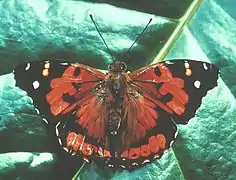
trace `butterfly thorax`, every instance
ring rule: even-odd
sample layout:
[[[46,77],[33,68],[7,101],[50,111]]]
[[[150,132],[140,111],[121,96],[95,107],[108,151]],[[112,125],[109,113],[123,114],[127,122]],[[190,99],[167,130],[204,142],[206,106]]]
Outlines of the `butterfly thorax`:
[[[108,68],[109,72],[106,79],[107,86],[109,93],[108,101],[110,110],[109,114],[108,123],[108,135],[113,135],[111,136],[117,135],[119,127],[120,127],[122,110],[123,108],[124,97],[126,86],[126,78],[125,73],[126,67],[125,63],[124,63],[120,61],[114,61],[114,62],[110,64]]]

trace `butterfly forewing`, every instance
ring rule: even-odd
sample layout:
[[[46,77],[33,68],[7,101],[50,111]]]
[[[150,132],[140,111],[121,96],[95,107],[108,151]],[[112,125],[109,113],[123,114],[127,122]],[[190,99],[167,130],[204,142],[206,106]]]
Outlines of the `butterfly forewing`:
[[[133,84],[137,90],[141,90],[145,95],[143,96],[147,99],[150,99],[156,103],[157,107],[162,109],[169,113],[176,123],[185,124],[194,116],[196,111],[199,107],[201,103],[203,97],[206,95],[207,91],[217,86],[217,81],[219,72],[218,68],[210,63],[190,60],[174,60],[172,61],[167,61],[149,66],[146,68],[138,70],[130,74],[131,79]]]

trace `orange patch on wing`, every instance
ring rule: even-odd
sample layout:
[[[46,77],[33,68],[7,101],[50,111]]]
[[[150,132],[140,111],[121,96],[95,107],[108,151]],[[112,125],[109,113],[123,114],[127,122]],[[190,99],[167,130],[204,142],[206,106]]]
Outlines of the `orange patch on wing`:
[[[79,149],[83,142],[83,136],[80,134],[78,134],[73,145],[74,152],[75,151],[77,151]]]
[[[50,109],[53,115],[55,115],[55,116],[59,114],[64,110],[70,105],[69,103],[64,101],[61,99],[58,100],[50,106]]]
[[[93,153],[93,149],[91,144],[85,143],[83,143],[82,148],[82,153],[87,156],[89,156]]]
[[[173,85],[174,83],[177,87],[181,88],[184,88],[184,80],[179,78],[174,78],[172,82]]]
[[[146,157],[150,155],[150,149],[149,144],[144,144],[146,145],[142,145],[141,148],[141,155],[142,157]]]
[[[104,150],[104,157],[111,157],[111,155],[109,151],[105,149]]]
[[[49,69],[43,69],[42,74],[45,78],[46,77],[49,75]]]
[[[168,93],[172,94],[173,96],[172,100],[166,103],[167,106],[171,109],[177,114],[180,115],[184,113],[185,111],[185,106],[188,102],[189,97],[188,96],[188,95],[184,90],[177,87],[177,84],[171,83],[166,83],[160,88],[160,92],[162,95],[166,95]],[[181,88],[184,85],[180,83]],[[182,80],[179,81],[182,82]]]
[[[172,100],[166,103],[168,107],[172,109],[177,115],[180,115],[184,113],[185,111],[185,107],[174,97]]]
[[[160,88],[160,92],[162,95],[166,95],[168,93],[172,94],[172,95],[185,105],[187,102],[188,104],[188,94],[182,89],[178,87],[177,86],[176,84],[172,83],[164,83],[162,87]]]
[[[162,134],[157,134],[156,136],[156,140],[157,138],[159,142],[159,147],[163,149],[165,149],[166,145],[166,139],[164,135]]]
[[[72,86],[70,90],[68,90],[68,94],[71,96],[72,96],[78,91],[73,87]]]
[[[51,113],[55,116],[59,114],[69,106],[69,103],[64,101],[62,98],[64,94],[70,91],[75,88],[69,83],[68,83],[61,85],[61,87],[60,88],[56,88],[52,90],[46,95],[46,99],[47,101],[50,105]],[[70,95],[72,95],[71,93]]]
[[[70,132],[67,136],[66,140],[66,144],[68,147],[72,146],[75,139],[76,139],[77,135],[75,132]]]
[[[63,95],[68,92],[72,89],[74,88],[71,83],[66,83],[64,84],[63,84],[59,87],[61,88],[55,88],[49,92],[46,96],[47,102],[50,104],[52,104],[59,99],[62,98]],[[70,95],[72,95],[71,93]]]
[[[72,147],[74,151],[77,151],[80,147],[83,142],[83,136],[80,134],[76,134],[75,132],[71,132],[67,135],[66,142],[66,146],[68,147]]]
[[[125,150],[121,155],[122,158],[128,158],[129,153],[128,150]]]
[[[160,147],[159,146],[159,142],[157,138],[156,140],[156,136],[151,136],[149,139],[149,143],[150,151],[153,153],[157,153],[159,151]]]
[[[140,157],[140,147],[136,147],[138,148],[132,148],[129,150],[129,154],[128,158],[131,159],[136,159]]]
[[[96,145],[84,142],[85,138],[84,136],[80,134],[76,134],[75,132],[69,132],[66,139],[66,147],[63,148],[68,151],[71,146],[73,150],[74,151],[70,153],[73,155],[75,155],[77,151],[80,151],[87,157],[93,154],[100,157],[111,157],[111,155],[109,151],[100,147],[101,146],[96,146]]]
[[[187,68],[185,72],[186,77],[187,76],[191,76],[192,74],[192,73],[191,69],[189,69]]]
[[[155,136],[153,136],[149,137],[149,144],[145,144],[139,147],[135,148],[131,148],[127,150],[126,150],[121,154],[121,158],[136,159],[140,157],[146,157],[150,156],[151,152],[152,153],[156,154],[154,156],[155,159],[161,157],[159,156],[161,155],[157,154],[160,149],[165,149],[166,147],[166,139],[164,135],[160,133]]]

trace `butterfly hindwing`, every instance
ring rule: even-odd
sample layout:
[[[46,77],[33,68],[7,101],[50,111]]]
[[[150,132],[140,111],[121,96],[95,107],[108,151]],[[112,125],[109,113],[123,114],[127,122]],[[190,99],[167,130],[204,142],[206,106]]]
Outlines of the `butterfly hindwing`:
[[[131,170],[144,165],[144,164],[152,162],[153,160],[161,158],[164,153],[169,149],[176,139],[178,133],[176,125],[168,115],[168,114],[160,112],[157,119],[154,119],[158,122],[157,123],[154,127],[146,131],[145,136],[141,137],[138,141],[131,143],[130,147],[124,150],[121,154],[119,158],[107,158],[106,160],[106,164],[111,166],[124,168],[129,169]],[[125,137],[125,141],[129,141],[130,136],[134,135],[132,134],[128,134],[130,135]],[[139,133],[139,129],[136,129],[135,133],[137,134]]]

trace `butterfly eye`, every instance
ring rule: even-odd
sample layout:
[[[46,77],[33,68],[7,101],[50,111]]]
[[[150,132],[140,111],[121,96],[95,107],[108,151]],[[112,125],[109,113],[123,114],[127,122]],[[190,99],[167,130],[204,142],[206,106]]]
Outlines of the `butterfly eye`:
[[[111,64],[108,65],[108,70],[114,69],[114,64],[113,63]]]
[[[120,67],[121,70],[125,71],[127,69],[127,65],[125,63],[121,62]]]

